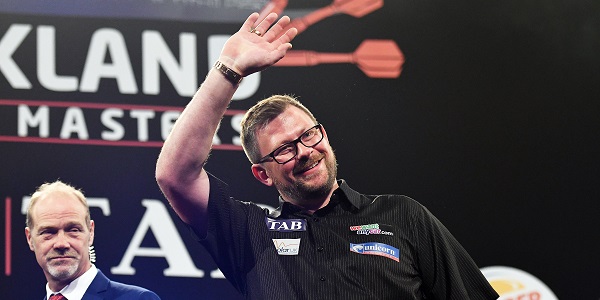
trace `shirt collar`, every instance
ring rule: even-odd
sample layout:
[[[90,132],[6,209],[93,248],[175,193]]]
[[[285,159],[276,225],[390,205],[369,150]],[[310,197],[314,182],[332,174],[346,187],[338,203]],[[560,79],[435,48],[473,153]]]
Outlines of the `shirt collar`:
[[[57,293],[61,293],[65,297],[70,300],[80,300],[83,296],[97,274],[98,271],[94,264],[92,264],[90,269],[83,274],[79,277],[71,282],[60,291]],[[55,292],[52,292],[46,283],[46,299],[49,299],[51,295],[55,294]]]
[[[367,206],[373,202],[375,197],[370,197],[366,195],[360,193],[350,188],[344,179],[338,181],[339,187],[338,191],[341,191],[340,196],[344,196],[356,209],[361,209]]]
[[[347,201],[356,209],[360,209],[368,205],[373,202],[373,199],[359,193],[349,187],[345,180],[341,179],[337,181],[339,187],[335,190],[332,197],[337,197],[339,202]],[[287,215],[302,211],[302,208],[290,203],[285,201],[280,195],[279,198],[279,206],[276,210],[271,212],[269,216],[273,218],[276,218],[283,214],[283,215]]]

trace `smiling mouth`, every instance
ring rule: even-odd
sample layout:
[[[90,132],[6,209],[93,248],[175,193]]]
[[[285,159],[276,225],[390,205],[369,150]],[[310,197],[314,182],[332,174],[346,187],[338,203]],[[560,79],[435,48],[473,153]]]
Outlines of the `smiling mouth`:
[[[304,173],[318,166],[322,159],[320,159],[313,162],[311,163],[313,164],[304,164],[302,167],[302,168],[295,172],[296,175]]]

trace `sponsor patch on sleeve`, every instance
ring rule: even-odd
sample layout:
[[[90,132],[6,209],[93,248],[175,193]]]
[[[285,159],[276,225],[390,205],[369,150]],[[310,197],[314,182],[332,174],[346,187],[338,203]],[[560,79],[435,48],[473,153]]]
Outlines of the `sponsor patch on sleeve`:
[[[357,244],[350,243],[350,251],[360,254],[381,256],[389,258],[395,261],[399,262],[400,253],[399,249],[383,243],[369,242],[371,243],[367,243]]]
[[[272,239],[276,249],[279,255],[298,255],[299,253],[300,242],[300,238],[296,238],[298,239]]]

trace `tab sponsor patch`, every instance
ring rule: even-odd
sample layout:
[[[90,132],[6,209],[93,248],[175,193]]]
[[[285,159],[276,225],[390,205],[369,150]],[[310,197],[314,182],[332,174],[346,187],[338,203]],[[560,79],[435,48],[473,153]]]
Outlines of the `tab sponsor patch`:
[[[298,255],[299,253],[300,242],[300,238],[296,238],[298,239],[272,239],[276,249],[279,255]]]
[[[307,226],[306,224],[306,220],[302,219],[283,219],[279,220],[266,217],[265,220],[268,230],[273,231],[287,232],[302,231],[306,231]]]
[[[350,251],[361,254],[382,256],[389,258],[395,261],[399,262],[400,252],[397,248],[382,243],[370,242],[371,243],[354,244],[350,242]]]

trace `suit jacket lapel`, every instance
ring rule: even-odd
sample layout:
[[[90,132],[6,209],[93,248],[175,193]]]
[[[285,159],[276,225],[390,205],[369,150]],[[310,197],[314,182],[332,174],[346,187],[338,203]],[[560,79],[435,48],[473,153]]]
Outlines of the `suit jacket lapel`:
[[[99,270],[94,279],[86,291],[81,300],[100,300],[104,298],[108,289],[110,280]]]

